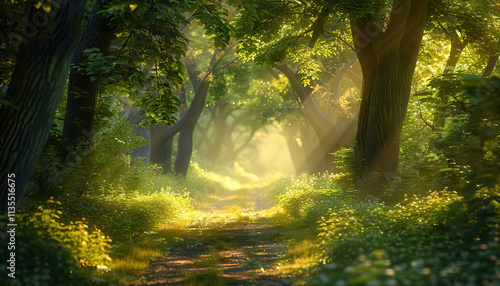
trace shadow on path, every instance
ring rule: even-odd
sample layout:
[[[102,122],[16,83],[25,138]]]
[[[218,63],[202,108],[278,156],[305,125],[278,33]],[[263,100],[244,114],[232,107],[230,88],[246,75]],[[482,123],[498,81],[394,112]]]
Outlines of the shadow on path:
[[[271,223],[264,217],[253,219],[245,219],[241,219],[213,222],[209,221],[204,224],[195,225],[182,232],[181,241],[171,248],[170,252],[166,254],[142,273],[140,285],[208,285],[212,286],[227,285],[292,285],[291,280],[278,275],[276,263],[283,258],[286,252],[286,247],[273,241],[273,237],[277,236],[277,232],[271,229]],[[212,203],[204,205],[204,212],[207,216],[224,213],[224,209],[228,209],[236,205],[243,211],[251,212],[259,211],[269,207],[265,198],[261,193],[262,189],[229,191],[221,197],[214,197]]]

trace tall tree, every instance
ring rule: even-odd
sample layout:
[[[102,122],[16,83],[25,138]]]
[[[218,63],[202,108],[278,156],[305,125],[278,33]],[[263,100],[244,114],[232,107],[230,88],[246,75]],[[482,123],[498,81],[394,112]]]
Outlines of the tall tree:
[[[428,0],[418,1],[403,0],[401,1],[358,1],[356,6],[350,5],[350,1],[305,1],[305,5],[299,7],[291,1],[284,1],[279,5],[270,2],[256,1],[242,4],[243,9],[238,26],[242,34],[240,45],[240,49],[245,57],[254,59],[259,63],[266,64],[279,62],[289,56],[298,66],[298,70],[303,76],[302,82],[307,85],[318,78],[319,64],[315,61],[318,56],[338,53],[339,45],[350,45],[356,52],[363,73],[362,99],[356,137],[357,143],[356,149],[366,173],[374,172],[379,174],[382,181],[388,181],[397,170],[399,150],[399,139],[410,94],[411,84],[425,25],[428,18]],[[266,32],[258,32],[257,26]],[[303,49],[306,44],[310,51]]]
[[[216,71],[226,66],[232,62],[222,66],[218,66],[221,61],[227,54],[220,55],[220,50],[216,49],[213,54],[207,70],[202,74],[193,58],[189,59],[186,65],[191,83],[195,92],[196,101],[193,99],[183,118],[190,113],[189,121],[188,119],[184,126],[179,132],[177,153],[174,165],[174,169],[176,173],[186,177],[193,149],[193,135],[196,125],[205,105],[205,102],[210,84],[210,78],[214,75]],[[165,136],[161,139],[164,140]]]
[[[412,79],[423,34],[424,29],[428,16],[428,1],[395,1],[386,28],[367,17],[361,17],[351,21],[351,27],[354,43],[363,74],[362,101],[361,105],[356,138],[357,142],[357,152],[368,172],[373,171],[379,173],[383,181],[389,181],[397,170],[399,154],[400,134],[403,124],[410,95]]]
[[[27,20],[25,29],[32,29],[30,37],[25,37],[19,48],[15,69],[11,77],[6,97],[14,106],[2,105],[0,109],[0,124],[3,134],[0,139],[0,148],[2,152],[0,158],[0,175],[1,179],[0,210],[4,213],[7,209],[7,199],[8,193],[14,190],[17,203],[21,200],[47,138],[55,111],[63,94],[71,60],[76,49],[80,33],[83,14],[87,0],[75,0],[49,4],[48,13],[40,8],[31,7],[28,14],[24,15]],[[15,178],[15,187],[7,186],[8,175]]]
[[[193,146],[193,133],[197,122],[204,108],[209,86],[211,78],[217,70],[223,68],[229,64],[218,66],[226,54],[221,55],[221,49],[216,49],[213,53],[209,64],[207,70],[202,72],[197,65],[194,58],[188,56],[184,59],[186,68],[188,72],[190,81],[193,87],[194,96],[186,111],[182,111],[180,119],[175,124],[168,126],[162,126],[154,127],[155,133],[152,143],[152,150],[155,150],[152,156],[152,161],[164,165],[164,171],[170,170],[170,157],[167,160],[165,152],[172,154],[164,148],[172,149],[169,147],[165,147],[165,144],[170,145],[174,136],[179,133],[178,148],[174,168],[175,172],[184,176],[186,175],[191,157]],[[183,103],[180,108],[187,106],[187,102]]]
[[[94,123],[96,115],[96,105],[99,89],[99,80],[79,70],[74,66],[70,71],[68,90],[68,94],[65,117],[63,129],[63,137],[70,146],[67,151],[72,151],[77,143],[82,140],[91,140],[94,128]],[[101,12],[108,0],[98,0],[94,8],[82,34],[77,50],[73,58],[72,63],[77,66],[88,59],[88,55],[85,51],[96,48],[105,55],[107,54],[113,37],[113,29],[110,25],[112,21]]]

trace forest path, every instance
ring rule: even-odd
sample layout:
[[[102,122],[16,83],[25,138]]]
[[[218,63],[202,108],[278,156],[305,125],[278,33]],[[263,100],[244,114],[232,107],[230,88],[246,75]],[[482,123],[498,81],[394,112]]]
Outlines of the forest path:
[[[190,224],[181,232],[177,230],[179,242],[141,274],[140,285],[204,285],[208,286],[235,285],[291,285],[291,280],[278,276],[276,262],[283,259],[286,252],[286,247],[272,240],[279,234],[272,229],[272,224],[260,211],[267,209],[271,206],[268,199],[263,193],[264,189],[260,188],[248,189],[229,190],[225,193],[218,196],[212,196],[208,202],[197,207],[202,210]]]

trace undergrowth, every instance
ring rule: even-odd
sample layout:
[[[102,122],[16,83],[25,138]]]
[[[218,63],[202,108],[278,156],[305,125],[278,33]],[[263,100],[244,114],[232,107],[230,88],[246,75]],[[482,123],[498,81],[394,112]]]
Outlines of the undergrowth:
[[[9,242],[11,235],[6,231],[14,229],[14,242],[13,247],[2,246],[0,253],[2,257],[10,257],[10,253],[15,253],[13,264],[5,259],[0,262],[2,278],[7,276],[6,270],[10,267],[14,269],[15,279],[8,279],[9,285],[104,285],[105,280],[99,277],[102,273],[111,270],[111,239],[97,229],[91,230],[84,218],[72,220],[67,213],[59,210],[58,201],[48,200],[49,208],[38,207],[36,211],[28,213],[18,214],[15,221],[18,227],[2,227],[0,238],[2,242]],[[2,222],[6,222],[7,218],[2,216]],[[64,219],[67,223],[62,222]]]
[[[338,175],[324,175],[284,181],[274,184],[282,189],[274,215],[274,219],[285,233],[280,239],[289,249],[286,261],[280,266],[283,274],[296,277],[312,285],[497,285],[500,281],[500,249],[498,245],[500,234],[498,230],[500,193],[500,187],[486,187],[476,190],[473,196],[448,190],[430,191],[424,194],[407,195],[397,204],[386,204],[380,199],[356,196],[350,191],[345,192],[336,182]]]

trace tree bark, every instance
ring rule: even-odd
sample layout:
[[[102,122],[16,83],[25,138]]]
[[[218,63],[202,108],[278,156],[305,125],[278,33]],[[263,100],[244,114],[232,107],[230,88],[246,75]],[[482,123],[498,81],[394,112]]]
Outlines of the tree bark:
[[[223,144],[224,144],[226,136],[226,121],[229,116],[231,112],[227,110],[228,103],[223,102],[218,104],[218,113],[215,118],[213,135],[214,137],[212,148],[208,154],[208,159],[214,166],[219,158]]]
[[[4,213],[7,209],[8,193],[14,189],[17,206],[24,193],[45,143],[52,124],[54,114],[63,94],[71,59],[76,49],[80,32],[82,19],[87,0],[75,0],[73,1],[62,1],[58,7],[52,6],[51,14],[46,14],[41,10],[32,9],[27,24],[41,24],[32,31],[32,37],[27,39],[21,44],[14,71],[12,75],[6,96],[18,109],[3,104],[0,108],[0,126],[3,133],[0,139],[0,148],[2,152],[0,159],[0,176],[1,180],[0,211]],[[15,188],[8,188],[7,183],[8,173],[15,177]],[[40,15],[46,17],[47,22],[40,23]],[[34,19],[37,14],[39,19]]]
[[[159,139],[163,131],[168,127],[162,124],[159,124],[150,126],[151,140],[152,144],[151,145],[151,153],[150,157],[151,159],[151,163],[155,163],[162,166],[164,175],[171,172],[172,156],[173,138],[170,139],[160,144]]]
[[[193,145],[193,136],[195,125],[188,125],[179,132],[178,143],[177,154],[174,167],[175,173],[181,175],[185,177],[189,168],[190,160],[192,155]]]
[[[203,108],[202,104],[196,111],[197,111],[189,122],[189,123],[184,126],[179,133],[178,141],[178,145],[176,158],[174,166],[175,173],[186,176],[188,170],[193,148],[193,135],[196,124],[198,119],[201,114]],[[196,95],[200,94],[203,99],[203,103],[204,103],[208,90],[210,82],[204,81],[199,82],[198,78],[195,77],[190,80],[195,81],[193,84],[194,87],[198,87],[196,90]]]
[[[206,80],[208,75],[212,74],[217,63],[216,62],[217,50],[213,55],[212,59],[209,65],[209,69],[203,79],[200,79],[201,73],[197,67],[193,59],[187,59],[186,68],[187,70],[195,91],[195,95],[187,110],[177,122],[175,125],[170,126],[163,131],[160,137],[160,142],[164,143],[168,140],[172,138],[184,128],[191,124],[196,123],[205,105],[205,101],[207,93],[202,92],[206,86],[208,91],[209,82]]]
[[[218,49],[214,53],[205,76],[201,79],[199,70],[196,66],[193,58],[186,65],[193,88],[195,91],[195,96],[187,111],[177,123],[177,124],[166,130],[161,136],[161,140],[165,140],[169,138],[179,130],[178,147],[176,159],[174,166],[175,173],[186,176],[188,170],[193,148],[193,133],[198,120],[205,105],[205,101],[208,91],[210,83],[208,76],[216,72],[217,70],[226,66],[217,67],[218,63],[224,56],[217,59]],[[175,127],[179,124],[179,127]]]
[[[148,141],[145,147],[135,147],[132,152],[132,158],[144,157],[145,158],[144,162],[148,164],[151,160],[151,133],[149,128],[146,128],[139,125],[140,122],[147,117],[145,114],[139,115],[139,108],[135,107],[128,107],[125,112],[125,115],[128,116],[127,121],[135,126],[132,132],[136,135],[144,137]]]
[[[68,96],[63,131],[63,137],[69,145],[68,152],[71,152],[82,139],[86,141],[92,141],[96,114],[96,105],[99,89],[99,80],[93,80],[83,72],[76,71],[76,68],[71,68],[70,72],[68,90]],[[98,47],[102,53],[106,54],[108,50],[113,37],[113,32],[110,26],[110,19],[105,17],[100,13],[107,1],[99,1],[84,29],[76,52],[72,61],[72,65],[77,65],[87,60],[87,56],[84,52],[84,50]]]
[[[186,113],[182,116],[181,120],[190,114],[184,125],[180,130],[178,140],[178,145],[176,158],[174,166],[175,173],[186,176],[188,170],[193,148],[193,135],[196,124],[201,114],[205,104],[205,100],[207,95],[210,82],[205,79],[199,79],[199,70],[193,65],[187,65],[188,71],[192,85],[195,91],[195,95],[191,104]],[[161,140],[164,140],[165,136],[169,132],[164,132],[161,136]],[[215,58],[215,52],[214,54],[214,60]],[[165,131],[169,131],[170,128]],[[176,125],[172,127],[178,126]]]
[[[296,136],[298,132],[299,128],[298,124],[296,122],[292,122],[288,125],[283,125],[283,134],[285,138],[292,162],[294,165],[296,175],[299,175],[303,173],[309,174],[308,169],[306,163],[306,158],[305,153],[301,146],[300,146],[296,140]]]
[[[427,20],[427,0],[418,1],[403,0],[394,2],[392,13],[386,30],[382,31],[378,25],[366,18],[361,18],[350,22],[357,55],[361,65],[364,79],[357,135],[357,153],[362,160],[365,167],[365,172],[374,172],[379,174],[383,182],[388,182],[396,172],[399,156],[400,134],[405,117],[411,89],[411,83],[425,24]]]

